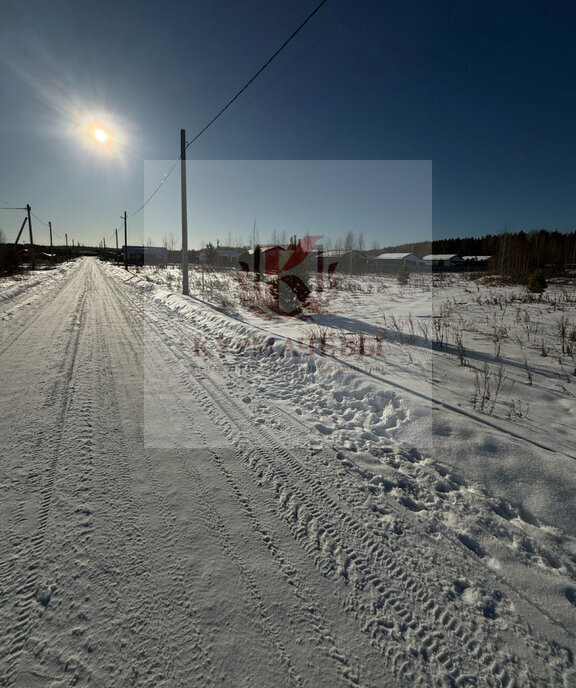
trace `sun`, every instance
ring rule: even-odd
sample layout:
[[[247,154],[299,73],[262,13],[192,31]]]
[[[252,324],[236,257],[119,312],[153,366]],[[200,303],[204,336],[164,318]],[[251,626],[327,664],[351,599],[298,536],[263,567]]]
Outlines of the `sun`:
[[[79,145],[78,152],[82,154],[86,153],[96,160],[120,163],[124,167],[130,143],[127,133],[128,129],[127,122],[107,111],[79,107],[72,111],[69,120],[68,133],[74,137]]]
[[[109,136],[105,129],[100,128],[96,128],[95,130],[94,128],[93,134],[94,138],[101,143],[104,143],[108,140]]]

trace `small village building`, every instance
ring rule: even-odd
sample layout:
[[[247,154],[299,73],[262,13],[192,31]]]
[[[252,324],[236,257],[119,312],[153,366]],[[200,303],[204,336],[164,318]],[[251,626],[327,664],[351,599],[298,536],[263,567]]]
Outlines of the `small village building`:
[[[392,272],[399,271],[405,264],[414,270],[423,268],[427,265],[425,261],[419,258],[412,253],[404,253],[393,252],[389,253],[384,253],[377,256],[367,256],[369,268],[376,272]]]
[[[423,261],[428,265],[434,269],[446,269],[448,270],[461,268],[465,263],[462,257],[456,254],[430,254],[423,257]]]
[[[168,253],[167,249],[163,247],[143,246],[125,246],[123,248],[123,254],[124,262],[130,265],[135,265],[139,266],[146,265],[166,265],[168,258]]]

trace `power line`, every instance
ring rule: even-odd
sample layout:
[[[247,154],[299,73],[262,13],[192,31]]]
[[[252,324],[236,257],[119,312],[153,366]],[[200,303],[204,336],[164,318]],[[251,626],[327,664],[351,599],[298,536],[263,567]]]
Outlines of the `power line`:
[[[220,126],[213,130],[212,136],[228,123],[240,114],[256,100],[259,98],[278,81],[288,73],[292,68],[321,43],[323,42],[333,29],[333,27],[331,27],[310,46],[305,49],[300,55],[293,60],[278,74],[249,100],[226,119],[221,122]],[[347,18],[355,10],[362,0],[358,0],[338,21],[340,22]]]
[[[171,174],[177,165],[181,158],[177,158],[171,168],[164,176],[160,183],[155,189],[145,202],[135,211],[130,216],[133,217],[141,211],[154,197],[162,187],[167,179]]]
[[[270,64],[282,51],[328,0],[322,0],[320,3],[308,16],[283,44],[276,51],[267,61],[241,89],[236,94],[200,132],[186,145],[186,149],[200,137],[232,104],[256,79]]]
[[[9,210],[15,210],[26,209],[25,207],[21,208],[22,207],[7,207],[5,208],[0,208],[0,209]],[[0,199],[0,203],[1,203],[6,206],[10,206],[10,203],[2,199]]]
[[[285,48],[327,1],[328,0],[322,0],[319,4],[287,39],[264,64],[234,96],[186,145],[185,151],[221,116],[258,77]],[[135,211],[130,216],[132,217],[139,213],[154,197],[159,191],[172,173],[182,158],[180,157],[174,161],[171,168],[164,176],[162,180],[145,202]]]
[[[45,222],[38,217],[35,213],[31,211],[31,213],[36,220],[47,227],[49,226],[48,223]]]

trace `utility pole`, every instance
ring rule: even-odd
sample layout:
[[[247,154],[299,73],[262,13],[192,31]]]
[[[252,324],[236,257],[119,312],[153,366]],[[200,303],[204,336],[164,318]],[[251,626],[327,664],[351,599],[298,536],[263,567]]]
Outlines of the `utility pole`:
[[[15,245],[19,243],[18,242],[26,224],[28,220],[28,218],[26,217],[23,222],[19,232],[15,241]]]
[[[115,232],[116,250],[116,263],[118,267],[119,262],[118,243],[118,230],[119,229],[115,228]]]
[[[181,128],[181,204],[182,226],[182,293],[189,296],[188,271],[188,240],[187,217],[186,179],[186,151],[185,130]]]
[[[65,233],[66,252],[67,258],[68,256],[68,235],[69,234]]]
[[[125,210],[124,212],[124,217],[123,215],[124,225],[124,239],[125,243],[124,248],[124,259],[125,269],[128,270],[128,266],[127,239],[127,214]]]
[[[51,256],[52,264],[54,264],[55,260],[54,261],[53,244],[52,229],[51,220],[47,223],[49,224],[50,242],[50,252]]]
[[[33,236],[32,226],[31,219],[31,208],[28,203],[26,207],[27,213],[28,224],[29,230],[29,234],[31,250],[31,267],[33,271],[35,268],[35,254]]]

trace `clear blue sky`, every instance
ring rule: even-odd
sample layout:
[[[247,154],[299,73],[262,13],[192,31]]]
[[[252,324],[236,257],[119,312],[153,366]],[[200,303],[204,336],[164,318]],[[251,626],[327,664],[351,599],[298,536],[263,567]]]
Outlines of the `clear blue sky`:
[[[215,243],[238,245],[288,241],[293,234],[322,236],[326,247],[337,248],[350,231],[358,242],[363,238],[363,248],[381,247],[399,236],[430,237],[432,230],[432,166],[431,161],[330,160],[191,160],[187,162],[187,181],[188,223],[190,243],[196,246],[199,236]],[[147,242],[163,236],[181,238],[181,193],[180,170],[178,166],[161,190],[144,209],[144,237]],[[147,199],[174,162],[156,161],[145,164],[145,194]]]
[[[432,183],[432,231],[435,238],[546,228],[572,232],[576,227],[576,137],[574,133],[576,66],[576,6],[571,2],[481,2],[329,0],[273,64],[205,135],[189,148],[190,247],[209,240],[251,237],[254,216],[262,242],[271,231],[302,234],[320,225],[327,236],[364,231],[367,246],[430,239],[428,176]],[[30,203],[37,217],[52,221],[56,234],[88,244],[110,237],[126,209],[132,238],[179,232],[178,169],[142,213],[134,214],[154,185],[153,172],[158,171],[158,182],[179,154],[179,132],[185,127],[189,139],[206,124],[318,4],[319,0],[197,0],[156,2],[3,0],[0,6],[0,207]],[[320,161],[431,161],[410,166],[402,191],[394,204],[383,202],[390,193],[390,163],[357,165],[354,184],[343,183],[353,164],[320,165]],[[258,172],[258,195],[240,194],[230,176],[248,161],[271,161],[243,168]],[[0,228],[13,239],[24,216],[18,211],[0,211]],[[108,128],[112,138],[104,147],[84,134],[87,126]],[[318,204],[311,203],[303,180],[318,189]],[[37,240],[47,239],[47,228],[35,221]],[[421,194],[414,204],[414,185],[420,185]],[[194,192],[202,194],[203,204],[194,204]],[[194,189],[195,175],[207,175]],[[366,205],[363,217],[358,210],[360,198]],[[313,169],[322,170],[323,179],[314,178]]]

